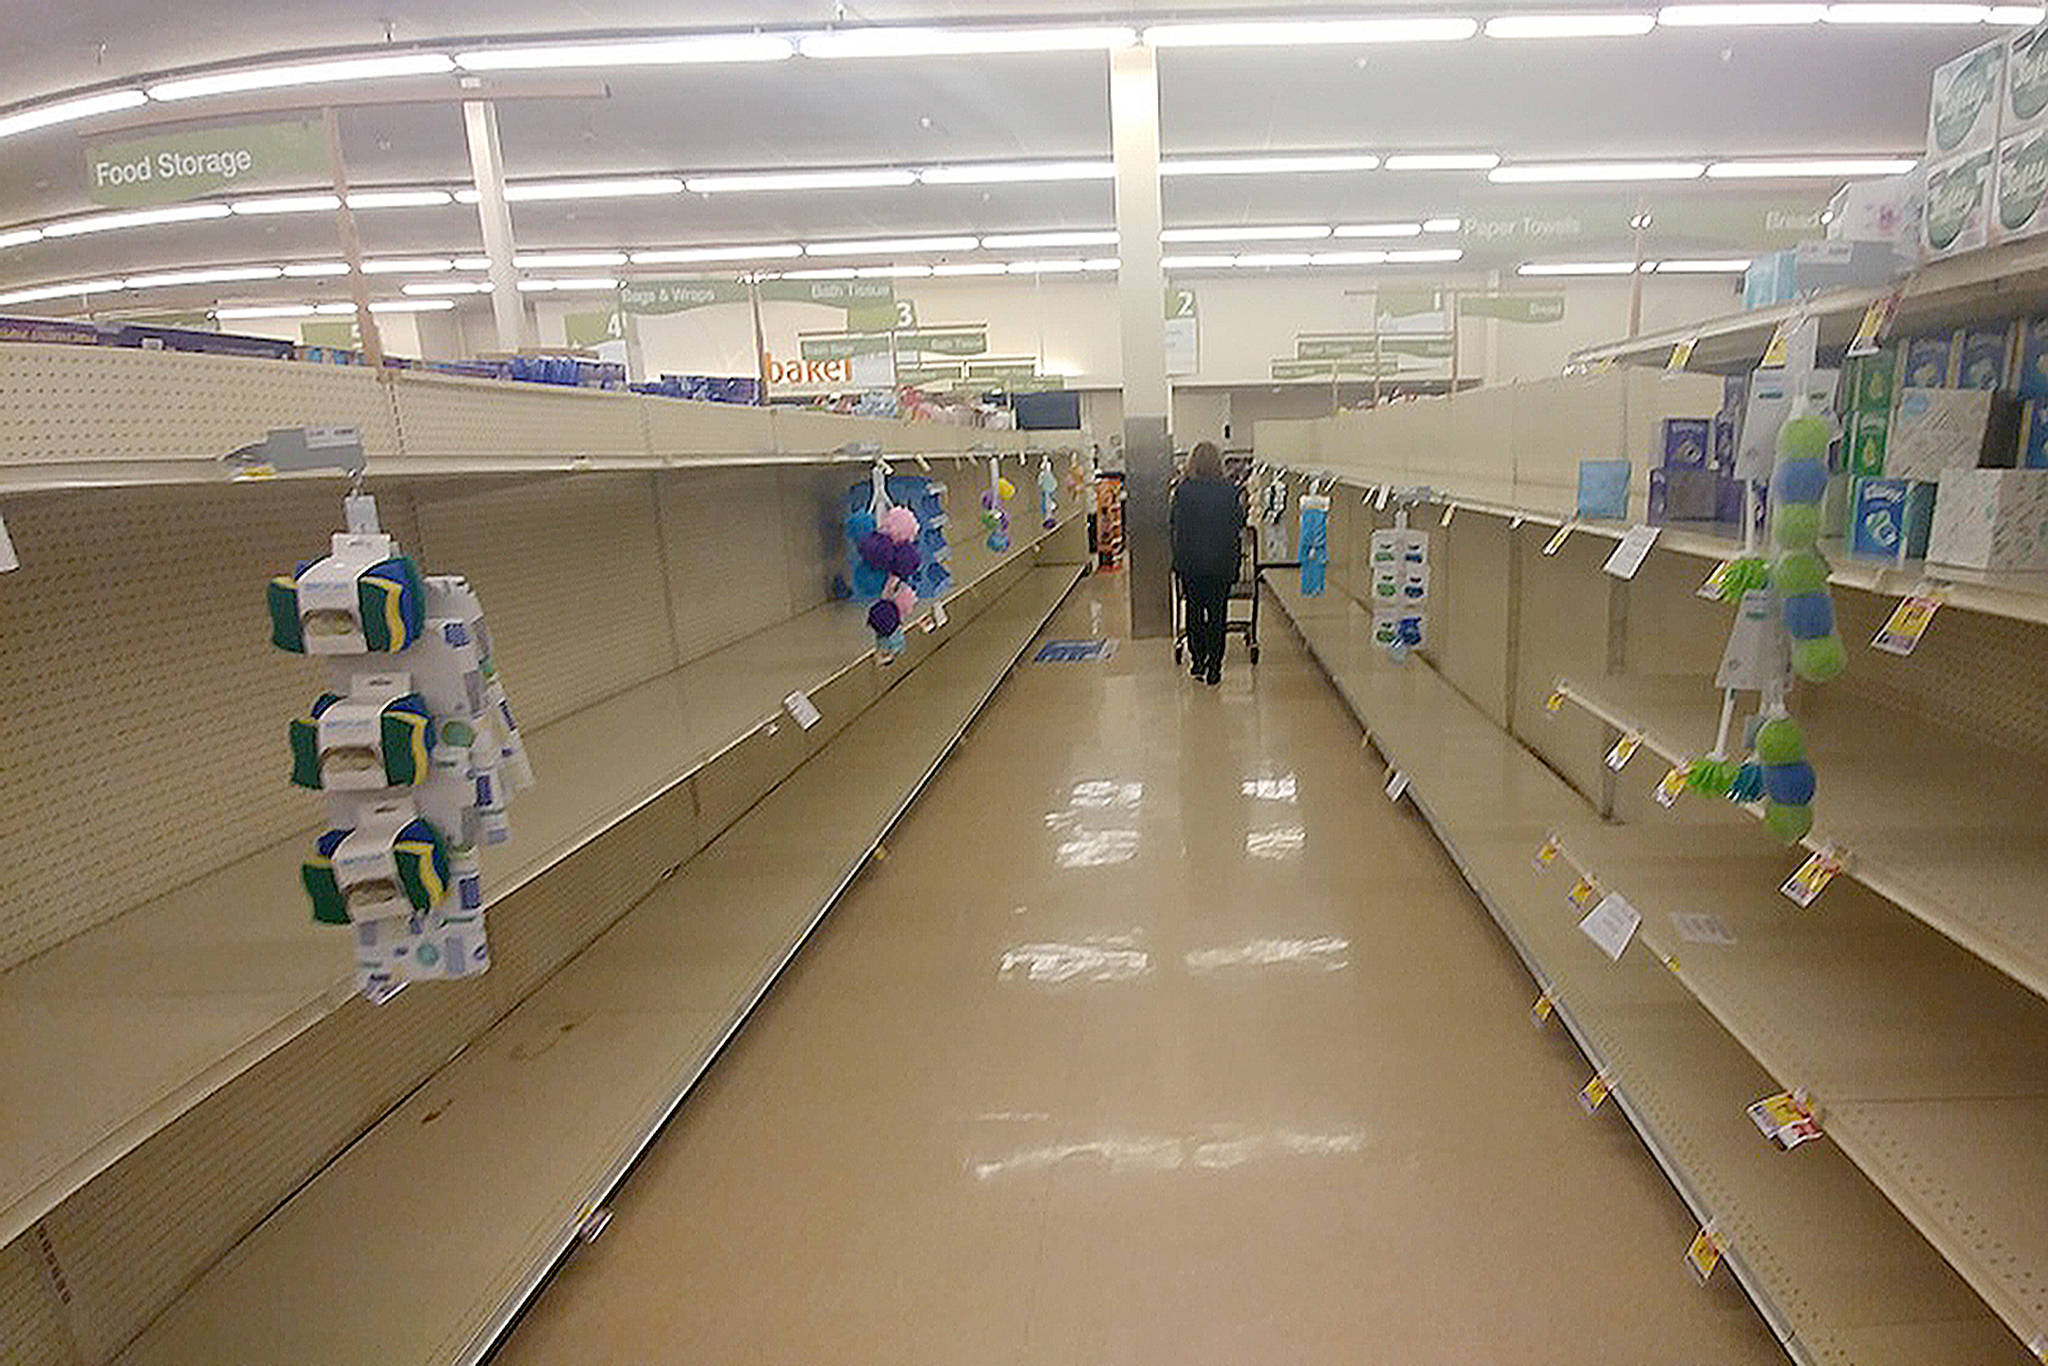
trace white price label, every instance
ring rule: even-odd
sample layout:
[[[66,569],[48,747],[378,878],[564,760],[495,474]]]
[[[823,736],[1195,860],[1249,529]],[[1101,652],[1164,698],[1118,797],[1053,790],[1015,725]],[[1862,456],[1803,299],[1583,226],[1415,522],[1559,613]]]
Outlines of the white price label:
[[[1643,743],[1643,737],[1638,733],[1630,732],[1622,735],[1607,754],[1605,763],[1612,770],[1618,772],[1624,768]]]
[[[4,519],[0,519],[0,573],[19,569],[19,560],[5,526]]]
[[[1811,906],[1842,866],[1839,856],[1831,852],[1823,851],[1812,854],[1787,880],[1780,889],[1783,894],[1802,908]]]
[[[932,610],[931,619],[935,626],[941,628],[945,627],[948,623],[949,618],[943,600],[935,598],[932,602]]]
[[[1669,917],[1681,937],[1688,942],[1730,946],[1737,943],[1737,937],[1720,918],[1710,913],[1670,913]]]
[[[1685,1254],[1685,1261],[1688,1268],[1699,1282],[1704,1285],[1710,1278],[1722,1255],[1718,1239],[1712,1229],[1703,1227],[1692,1241]]]
[[[1440,526],[1447,527],[1451,524],[1456,507],[1455,503],[1446,503],[1440,519]]]
[[[1559,527],[1542,549],[1541,553],[1545,556],[1553,556],[1560,551],[1574,528],[1574,523],[1565,523]]]
[[[1873,640],[1872,648],[1900,656],[1912,655],[1943,601],[1937,591],[1929,591],[1906,597],[1902,600]]]
[[[1380,487],[1375,505],[1377,510],[1384,511],[1388,506],[1392,492],[1392,484],[1387,484]]]
[[[1619,960],[1641,924],[1641,915],[1619,894],[1610,892],[1600,900],[1579,924],[1579,928],[1613,961]]]
[[[1391,773],[1385,787],[1386,797],[1391,801],[1398,802],[1408,789],[1409,783],[1409,777],[1404,771],[1396,770]]]
[[[816,725],[822,718],[822,714],[801,689],[787,696],[784,701],[784,708],[803,730],[807,730]]]
[[[1662,528],[1652,525],[1636,525],[1624,534],[1603,566],[1606,573],[1625,580],[1632,579],[1638,571],[1658,537]]]

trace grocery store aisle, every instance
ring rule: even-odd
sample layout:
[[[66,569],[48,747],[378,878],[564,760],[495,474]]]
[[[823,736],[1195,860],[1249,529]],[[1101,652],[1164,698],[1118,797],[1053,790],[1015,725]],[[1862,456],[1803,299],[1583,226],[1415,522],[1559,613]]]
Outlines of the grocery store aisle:
[[[1684,1208],[1612,1105],[1588,1119],[1575,1104],[1585,1065],[1557,1028],[1531,1029],[1528,979],[1414,812],[1388,803],[1352,720],[1273,610],[1255,681],[1236,642],[1220,689],[1188,681],[1162,642],[1126,643],[1109,662],[1023,664],[860,882],[848,893],[620,1193],[610,1230],[571,1259],[497,1353],[498,1366],[561,1363],[1195,1364],[1776,1362],[1784,1358],[1726,1274],[1700,1290],[1679,1262],[1692,1230]],[[1124,636],[1120,576],[1084,581],[1048,634]]]

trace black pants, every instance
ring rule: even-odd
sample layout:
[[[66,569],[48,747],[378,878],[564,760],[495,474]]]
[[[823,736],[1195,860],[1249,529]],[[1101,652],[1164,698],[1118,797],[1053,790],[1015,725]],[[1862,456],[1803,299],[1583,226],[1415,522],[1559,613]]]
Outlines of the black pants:
[[[1205,671],[1220,668],[1224,650],[1228,595],[1234,580],[1215,576],[1183,576],[1180,581],[1185,604],[1186,626],[1192,658],[1191,663]]]

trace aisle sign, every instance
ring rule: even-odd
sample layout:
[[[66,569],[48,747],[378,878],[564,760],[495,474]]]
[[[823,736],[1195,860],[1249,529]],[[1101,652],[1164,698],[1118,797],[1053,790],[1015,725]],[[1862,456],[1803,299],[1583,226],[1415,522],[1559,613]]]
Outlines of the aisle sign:
[[[1198,304],[1194,290],[1170,286],[1165,292],[1165,325],[1166,370],[1168,375],[1192,375],[1200,369]]]
[[[308,120],[290,120],[175,133],[94,146],[85,153],[87,192],[95,202],[112,207],[129,208],[178,203],[257,183],[326,181],[329,171],[325,133],[320,126]]]
[[[797,302],[839,308],[847,313],[847,330],[885,332],[897,327],[902,318],[891,282],[884,280],[780,280],[763,280],[757,285],[763,302]],[[630,280],[621,283],[618,293],[621,310],[640,315],[665,315],[721,304],[744,303],[750,299],[750,286],[737,280],[685,278]],[[909,324],[915,321],[912,309]]]
[[[1458,296],[1457,304],[1461,319],[1485,318],[1516,324],[1549,324],[1562,321],[1565,315],[1565,296],[1561,294],[1475,294]]]
[[[593,349],[606,344],[624,340],[622,315],[616,309],[608,311],[567,314],[564,319],[565,341],[570,348]]]
[[[1641,924],[1641,915],[1618,893],[1608,892],[1580,922],[1579,927],[1613,962],[1619,960]]]
[[[1913,653],[1942,603],[1939,589],[1926,589],[1902,600],[1873,640],[1872,648],[1904,657]]]

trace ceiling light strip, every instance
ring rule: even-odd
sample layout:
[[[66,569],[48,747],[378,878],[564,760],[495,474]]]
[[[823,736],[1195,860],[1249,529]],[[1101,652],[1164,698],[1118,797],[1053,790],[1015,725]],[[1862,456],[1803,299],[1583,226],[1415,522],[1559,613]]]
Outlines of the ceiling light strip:
[[[1402,17],[1363,19],[1261,20],[1159,24],[1144,29],[1143,40],[1154,48],[1337,45],[1462,41],[1478,33],[1478,22],[1469,18]]]
[[[341,82],[451,73],[456,63],[443,52],[422,52],[352,58],[212,73],[161,82],[146,88],[150,100],[172,101],[216,95]]]
[[[1656,16],[1650,13],[1538,13],[1497,16],[1488,20],[1483,28],[1487,37],[1498,39],[1541,39],[1644,36],[1656,27]]]
[[[1114,26],[1009,28],[879,26],[836,30],[804,35],[797,45],[804,57],[823,60],[1088,51],[1103,51],[1132,45],[1138,38],[1134,28]]]
[[[786,60],[796,55],[797,45],[789,36],[739,34],[690,36],[604,43],[584,43],[488,48],[456,53],[455,64],[467,71],[553,70],[567,68],[622,68],[692,64],[754,63]]]

